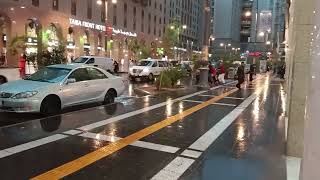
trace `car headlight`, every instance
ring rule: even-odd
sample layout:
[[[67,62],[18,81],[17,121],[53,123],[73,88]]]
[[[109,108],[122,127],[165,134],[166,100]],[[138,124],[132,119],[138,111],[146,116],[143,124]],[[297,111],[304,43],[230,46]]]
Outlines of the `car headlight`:
[[[144,74],[145,73],[149,73],[149,69],[143,69]]]
[[[13,96],[12,98],[14,99],[18,99],[29,98],[34,96],[39,92],[35,91],[29,91],[25,92],[19,93]]]
[[[133,68],[129,68],[129,71],[132,72],[133,72]]]

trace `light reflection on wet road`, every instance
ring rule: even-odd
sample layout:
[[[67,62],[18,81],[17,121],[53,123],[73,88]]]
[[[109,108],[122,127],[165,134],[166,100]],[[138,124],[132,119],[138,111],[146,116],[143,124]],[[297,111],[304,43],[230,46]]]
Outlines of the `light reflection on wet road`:
[[[252,85],[247,84],[248,89],[235,92],[230,97],[221,99],[218,103],[232,104],[236,106],[214,105],[206,107],[140,140],[139,144],[129,146],[79,171],[66,177],[66,179],[150,179],[160,171],[183,151],[218,123],[247,98],[259,89],[261,90],[257,97],[214,142],[199,158],[191,158],[195,161],[179,179],[206,180],[219,179],[262,180],[266,179],[280,180],[285,179],[285,162],[282,156],[284,148],[284,122],[285,98],[283,88],[280,82],[273,82],[272,77],[267,76],[262,80],[258,80]],[[65,138],[14,154],[1,158],[2,153],[6,152],[0,150],[0,167],[4,172],[1,179],[21,179],[30,178],[43,173],[87,154],[91,152],[161,121],[183,112],[199,104],[194,102],[176,101],[174,99],[199,91],[194,89],[185,92],[175,93],[169,95],[153,96],[138,95],[134,91],[134,85],[129,85],[124,97],[119,99],[118,103],[108,106],[94,106],[71,110],[64,114],[49,118],[25,122],[0,129],[0,149],[5,149],[57,134],[65,135]],[[92,137],[82,137],[80,127],[112,118],[116,119],[125,114],[123,118],[86,131],[92,133]],[[21,123],[21,120],[39,118],[34,114],[27,118],[23,115],[1,114],[0,119],[15,118]],[[230,87],[222,87],[202,94],[218,96],[230,90]],[[156,105],[165,102],[164,106],[134,114],[129,114],[140,109]],[[207,101],[213,97],[195,96],[186,99],[197,101]],[[10,167],[21,170],[21,173],[15,173]],[[178,151],[170,152],[172,148],[178,148]],[[73,129],[76,133],[66,133]],[[146,86],[142,82],[139,86]]]

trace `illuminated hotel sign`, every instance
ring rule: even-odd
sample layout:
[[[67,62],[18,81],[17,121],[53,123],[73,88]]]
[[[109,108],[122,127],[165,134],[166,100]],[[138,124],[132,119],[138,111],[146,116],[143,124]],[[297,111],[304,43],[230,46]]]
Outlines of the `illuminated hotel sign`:
[[[97,24],[84,21],[74,19],[70,18],[69,17],[70,25],[72,25],[79,26],[88,28],[93,29],[95,29],[101,31],[106,31],[106,27],[103,25],[101,25]]]
[[[71,25],[84,27],[92,29],[95,29],[101,31],[106,31],[106,26],[93,23],[84,21],[78,20],[71,18],[69,18],[70,24]],[[131,37],[137,37],[137,33],[129,32],[121,30],[123,29],[119,29],[111,28],[113,29],[112,32],[114,34],[119,34]]]

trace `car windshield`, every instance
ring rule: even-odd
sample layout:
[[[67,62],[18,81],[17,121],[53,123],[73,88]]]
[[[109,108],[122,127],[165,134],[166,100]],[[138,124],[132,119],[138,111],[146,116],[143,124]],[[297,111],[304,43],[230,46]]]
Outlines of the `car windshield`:
[[[138,64],[138,66],[151,66],[153,63],[153,61],[140,61]]]
[[[84,63],[89,59],[86,57],[79,57],[75,59],[74,62],[75,63]]]
[[[25,80],[36,81],[54,83],[61,82],[69,73],[71,71],[70,69],[58,68],[50,67],[46,67],[42,69],[33,74],[25,79]]]

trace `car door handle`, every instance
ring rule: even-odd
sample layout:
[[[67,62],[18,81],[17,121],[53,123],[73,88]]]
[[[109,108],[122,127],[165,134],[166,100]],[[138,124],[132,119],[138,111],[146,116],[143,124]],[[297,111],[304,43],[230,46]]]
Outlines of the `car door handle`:
[[[84,83],[84,85],[85,87],[89,87],[89,84],[88,83]]]

